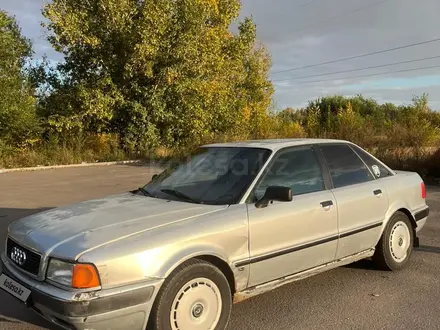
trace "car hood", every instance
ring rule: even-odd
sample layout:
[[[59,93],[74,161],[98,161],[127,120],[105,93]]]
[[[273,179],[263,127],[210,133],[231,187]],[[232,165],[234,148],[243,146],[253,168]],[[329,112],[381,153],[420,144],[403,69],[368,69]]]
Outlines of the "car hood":
[[[227,206],[204,205],[159,199],[126,193],[88,201],[64,207],[57,208],[29,216],[14,222],[9,228],[9,236],[18,243],[41,253],[45,256],[49,255],[69,260],[76,260],[82,254],[101,246],[147,231],[163,226],[167,226],[199,216],[226,208]]]

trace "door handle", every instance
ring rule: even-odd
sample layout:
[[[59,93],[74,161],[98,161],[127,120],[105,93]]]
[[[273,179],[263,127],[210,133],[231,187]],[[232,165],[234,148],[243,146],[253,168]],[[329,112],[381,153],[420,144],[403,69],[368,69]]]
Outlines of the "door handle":
[[[331,209],[329,208],[333,205],[333,201],[329,200],[328,201],[324,201],[320,203],[321,205],[324,209]]]
[[[374,190],[373,192],[375,196],[380,197],[382,194],[382,190],[380,189],[376,189],[378,190]]]

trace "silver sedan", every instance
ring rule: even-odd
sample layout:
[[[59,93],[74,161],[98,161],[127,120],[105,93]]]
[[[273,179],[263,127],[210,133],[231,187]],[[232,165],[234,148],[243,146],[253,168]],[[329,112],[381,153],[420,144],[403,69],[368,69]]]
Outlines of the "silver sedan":
[[[1,257],[0,287],[50,321],[65,329],[97,329],[222,330],[226,328],[230,315],[232,304],[291,282],[371,256],[380,269],[399,270],[406,266],[414,246],[418,244],[417,233],[424,225],[428,216],[425,185],[418,174],[393,170],[359,147],[347,141],[297,139],[253,141],[203,146],[188,158],[173,165],[139,189],[117,195],[50,210],[18,220],[10,225],[5,250]]]

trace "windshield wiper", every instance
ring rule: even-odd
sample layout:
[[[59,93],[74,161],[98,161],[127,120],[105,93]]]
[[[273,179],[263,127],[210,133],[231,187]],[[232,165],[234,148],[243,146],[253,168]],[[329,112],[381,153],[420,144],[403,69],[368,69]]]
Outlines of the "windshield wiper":
[[[154,197],[153,195],[144,188],[143,187],[139,187],[137,191],[140,192],[138,191],[142,192],[143,195],[150,197]]]
[[[169,195],[174,196],[180,199],[187,200],[185,201],[195,203],[199,204],[202,204],[202,202],[191,197],[179,191],[172,189],[161,189],[161,191]]]

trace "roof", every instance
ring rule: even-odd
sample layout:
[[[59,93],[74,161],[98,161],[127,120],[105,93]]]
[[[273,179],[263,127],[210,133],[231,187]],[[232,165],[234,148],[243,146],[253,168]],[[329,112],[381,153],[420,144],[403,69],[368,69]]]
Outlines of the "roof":
[[[304,145],[312,144],[333,143],[343,142],[344,143],[351,143],[343,140],[325,139],[268,139],[266,140],[254,140],[234,142],[223,143],[219,143],[204,145],[204,147],[229,147],[258,148],[262,148],[269,149],[275,151],[286,147]]]

